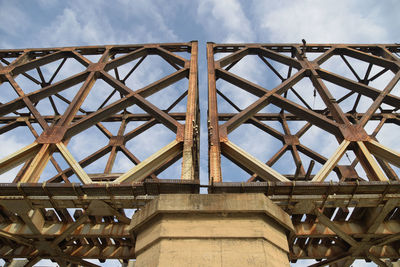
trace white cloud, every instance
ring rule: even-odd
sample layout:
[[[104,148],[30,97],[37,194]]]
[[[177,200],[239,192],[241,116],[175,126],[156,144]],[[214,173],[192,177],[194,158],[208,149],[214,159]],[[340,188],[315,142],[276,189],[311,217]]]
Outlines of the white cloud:
[[[40,33],[40,35],[46,38],[42,38],[45,46],[63,46],[70,45],[95,44],[99,44],[103,42],[109,43],[114,41],[113,32],[111,27],[107,22],[107,20],[102,20],[100,24],[100,19],[94,12],[90,11],[79,12],[71,8],[65,8],[60,16],[59,15],[53,23],[43,29]]]
[[[127,26],[141,42],[173,42],[178,40],[178,36],[175,34],[174,30],[168,27],[168,16],[172,14],[176,11],[176,7],[182,4],[182,3],[171,5],[166,5],[162,2],[154,1],[147,1],[143,0],[135,1],[134,6],[130,0],[119,0],[120,5],[118,9],[127,21]]]
[[[375,4],[362,1],[326,1],[307,0],[303,1],[290,1],[265,2],[261,4],[256,3],[252,6],[257,18],[257,22],[260,26],[260,33],[267,37],[271,42],[299,42],[304,37],[309,43],[350,42],[377,42],[390,39],[387,27],[379,22],[375,12],[370,13],[370,9],[376,11]]]
[[[54,7],[57,3],[57,1],[55,0],[38,0],[39,5],[44,8]]]
[[[222,1],[218,0],[209,0],[205,1],[200,1],[197,9],[198,16],[197,21],[201,23],[209,37],[214,38],[211,40],[218,42],[225,42],[229,43],[240,42],[250,42],[254,40],[255,34],[252,29],[251,24],[244,11],[239,1],[235,0],[226,0]]]
[[[16,5],[11,1],[0,1],[0,31],[8,35],[15,36],[19,35],[25,29],[27,24],[29,24],[29,18],[25,12],[24,12]]]
[[[149,1],[138,1],[133,5],[131,1],[120,0],[117,4],[110,6],[109,1],[97,0],[96,2],[89,5],[85,2],[79,1],[73,1],[69,3],[51,24],[41,30],[39,36],[45,46],[85,45],[131,43],[168,42],[176,42],[178,39],[173,29],[169,27],[161,4],[157,4]]]

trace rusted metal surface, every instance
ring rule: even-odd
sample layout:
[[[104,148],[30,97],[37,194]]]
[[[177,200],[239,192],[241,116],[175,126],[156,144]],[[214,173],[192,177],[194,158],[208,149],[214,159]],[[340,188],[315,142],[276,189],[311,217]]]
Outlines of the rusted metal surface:
[[[398,92],[400,75],[399,44],[307,44],[305,40],[302,44],[221,44],[207,43],[209,104],[208,117],[209,125],[209,176],[210,182],[209,193],[264,193],[291,215],[297,233],[290,240],[292,263],[299,259],[319,259],[315,266],[350,266],[355,259],[366,259],[382,266],[382,258],[399,259],[399,205],[398,170],[400,154],[379,142],[397,136],[398,131],[394,130],[382,134],[383,129],[395,129],[399,124],[400,97]],[[254,125],[265,137],[254,140],[244,129],[252,130]],[[224,157],[244,172],[224,169]],[[265,155],[262,162],[245,148],[250,147],[260,155],[262,145]],[[318,135],[314,134],[314,143],[306,142],[305,136],[317,128]],[[324,146],[330,146],[334,152],[329,155],[323,152]],[[327,143],[327,136],[337,142]],[[319,106],[313,107],[317,98]]]
[[[396,167],[400,167],[400,154],[390,147],[382,145],[380,133],[389,125],[400,126],[400,97],[396,87],[400,78],[400,45],[393,44],[207,44],[208,83],[209,185],[199,185],[199,104],[197,60],[198,52],[197,42],[185,43],[0,50],[0,82],[12,91],[0,93],[6,100],[0,103],[0,134],[9,137],[32,138],[26,145],[0,161],[0,173],[17,168],[13,175],[0,184],[0,257],[8,261],[14,258],[28,258],[30,267],[43,258],[52,259],[62,266],[69,264],[97,266],[84,259],[118,259],[127,261],[135,258],[135,238],[127,229],[132,213],[160,194],[197,193],[205,186],[212,193],[263,193],[290,215],[296,231],[289,239],[291,262],[301,259],[318,259],[317,265],[350,266],[355,259],[364,259],[382,266],[382,259],[399,260],[400,234],[400,183]],[[262,161],[231,139],[232,134],[243,125],[251,125],[277,142],[280,146],[266,148],[270,156]],[[161,124],[175,137],[168,144],[146,159],[141,159],[126,144]],[[147,84],[129,83],[132,76],[153,55],[173,69],[170,73]],[[242,77],[240,72],[235,72],[235,66],[248,57],[256,57],[269,73],[266,78],[279,81],[273,86],[260,84]],[[105,139],[104,144],[82,158],[75,157],[67,146],[78,136],[95,128]],[[333,154],[328,155],[304,142],[304,138],[313,128],[334,138]],[[179,87],[182,80],[187,82],[183,91],[166,107],[155,105],[150,97],[172,86]],[[221,156],[231,160],[249,175],[236,182],[227,182],[231,177],[225,176]],[[253,95],[255,100],[245,108],[234,96],[224,92],[217,82],[223,83]],[[99,81],[112,89],[99,99],[96,108],[86,108],[85,103]],[[182,165],[176,180],[159,178],[160,173],[181,159]],[[129,159],[132,168],[124,172],[113,170],[120,153]],[[59,79],[63,66],[72,60],[81,67]],[[286,153],[286,165],[292,164],[294,168],[282,171],[275,169]],[[314,92],[324,107],[314,107],[307,95]],[[52,165],[57,172],[47,179],[42,177],[47,165]],[[340,60],[342,68],[334,64],[332,69],[324,68],[335,58]],[[181,101],[186,101],[185,111],[173,110]],[[309,81],[309,91],[297,87],[305,80]],[[338,95],[333,86],[345,88],[346,94]],[[97,171],[87,171],[97,162],[102,167]],[[231,107],[230,111],[223,111],[221,100]],[[41,106],[46,100],[49,112],[44,112]],[[352,157],[347,164],[342,160],[348,153]],[[367,133],[366,126],[374,121],[373,129]],[[384,83],[373,83],[389,74]],[[53,72],[45,74],[46,68],[52,64]],[[107,123],[117,123],[119,127],[109,128]],[[129,110],[136,105],[140,111]],[[293,123],[301,123],[300,127],[293,127]],[[64,94],[73,88],[71,95]],[[363,70],[356,64],[364,64]]]
[[[15,258],[28,258],[30,267],[43,258],[50,258],[63,267],[70,263],[85,266],[97,266],[82,259],[134,259],[135,238],[127,230],[132,213],[157,195],[167,193],[199,193],[199,136],[198,49],[197,40],[187,43],[147,44],[0,50],[0,84],[1,88],[0,119],[0,134],[18,141],[26,145],[0,160],[0,173],[4,173],[0,193],[0,257],[7,260]],[[165,127],[174,137],[165,145],[146,157],[137,155],[152,142],[157,143],[161,137],[152,129]],[[68,145],[83,136],[85,140],[78,145],[84,150],[92,145],[97,148],[81,157]],[[176,177],[160,178],[160,173],[182,159],[182,163]],[[132,146],[130,142],[137,140],[139,135],[145,135],[150,142]],[[124,156],[128,167],[122,173],[117,162]],[[53,168],[52,175],[46,174],[47,168]],[[96,140],[103,139],[101,146],[96,145]]]
[[[84,167],[94,163],[101,157],[109,153],[105,173],[112,172],[116,154],[123,153],[130,159],[133,165],[141,164],[131,151],[127,151],[126,143],[155,125],[162,124],[176,134],[176,141],[184,143],[183,136],[187,135],[186,158],[193,156],[193,160],[185,160],[185,168],[194,170],[184,175],[186,180],[198,180],[198,146],[188,143],[190,138],[197,139],[198,131],[198,119],[197,54],[197,42],[177,44],[152,44],[124,46],[74,47],[41,49],[1,50],[1,82],[11,85],[18,97],[0,105],[2,122],[1,133],[4,134],[19,127],[28,127],[41,148],[29,167],[19,174],[15,181],[34,182],[39,178],[49,159],[54,165],[58,164],[52,155],[59,152],[55,148],[59,142],[67,144],[71,138],[88,129],[99,128],[103,135],[110,140],[109,144],[80,161],[74,160],[68,163],[78,162],[71,167],[63,170],[58,166],[54,166],[60,170],[49,182],[68,181],[68,177],[75,173],[80,179],[79,166]],[[131,88],[126,85],[127,80],[147,56],[157,56],[175,68],[174,72],[141,88]],[[185,78],[190,81],[183,96],[189,95],[187,112],[169,113],[185,97],[179,97],[168,109],[162,110],[150,102],[146,98]],[[92,90],[102,90],[93,87],[99,79],[112,89],[109,95],[105,94],[97,109],[88,109],[83,106]],[[81,63],[81,72],[54,82],[63,66],[67,60]],[[21,75],[40,88],[32,92],[25,83],[21,87],[16,80]],[[61,60],[49,79],[44,78],[42,69]],[[120,126],[117,134],[111,132],[102,124],[106,122],[119,122]],[[47,113],[39,112],[36,107],[45,100],[52,104]],[[138,120],[147,122],[143,125],[129,131],[125,130],[130,123]],[[72,87],[82,84],[73,96],[66,97],[62,94]],[[121,69],[129,67],[127,64],[136,60],[136,65],[122,77]],[[174,157],[174,160],[165,161],[159,169],[164,169],[180,158]],[[143,112],[133,112],[127,109],[132,106],[139,106]],[[152,174],[147,178],[156,179],[157,169],[153,168]],[[24,155],[17,154],[10,160],[16,162]],[[189,54],[189,59],[184,58],[175,52]],[[61,103],[67,106],[64,112],[59,112]],[[89,56],[100,57],[97,61],[90,61]],[[29,125],[40,125],[41,130]],[[185,125],[178,121],[187,119]],[[85,184],[93,181],[83,179]],[[35,77],[36,71],[39,75],[39,80]],[[20,112],[26,107],[28,112]],[[64,152],[60,154],[68,158]]]

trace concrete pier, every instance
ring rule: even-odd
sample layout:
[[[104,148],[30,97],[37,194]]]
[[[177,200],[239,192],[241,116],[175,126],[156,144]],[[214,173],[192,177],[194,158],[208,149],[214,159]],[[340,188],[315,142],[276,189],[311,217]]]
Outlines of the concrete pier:
[[[130,229],[136,238],[136,267],[161,266],[289,266],[288,255],[289,250],[287,239],[288,234],[294,229],[289,216],[275,204],[262,194],[212,194],[206,195],[190,194],[161,195],[147,205],[133,216]]]

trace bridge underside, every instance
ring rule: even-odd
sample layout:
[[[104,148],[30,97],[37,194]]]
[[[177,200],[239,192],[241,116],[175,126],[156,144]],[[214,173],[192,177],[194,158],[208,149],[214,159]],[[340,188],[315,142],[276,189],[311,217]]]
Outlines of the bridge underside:
[[[0,251],[1,257],[5,259],[22,258],[29,258],[37,252],[36,244],[41,240],[55,240],[66,238],[57,245],[64,254],[86,259],[118,259],[127,260],[135,258],[135,239],[130,231],[131,218],[126,216],[131,209],[140,209],[160,194],[184,193],[189,194],[198,192],[200,184],[193,182],[183,182],[171,180],[166,180],[159,183],[151,182],[107,186],[99,184],[93,185],[59,184],[1,184],[2,190],[1,205],[6,208],[1,211],[0,233],[2,245]],[[272,182],[268,183],[220,183],[208,188],[214,193],[264,193],[278,206],[291,215],[295,233],[289,240],[291,262],[300,259],[329,259],[348,258],[351,247],[346,241],[353,242],[356,248],[365,247],[350,256],[356,259],[365,259],[367,250],[369,257],[385,258],[394,260],[398,258],[400,235],[398,231],[400,225],[398,203],[400,182],[385,183],[376,181],[373,185],[364,182],[354,183],[349,182],[309,184],[305,182],[289,183]],[[369,242],[361,241],[368,238]],[[368,230],[373,227],[374,232]],[[325,210],[331,211],[328,215]]]

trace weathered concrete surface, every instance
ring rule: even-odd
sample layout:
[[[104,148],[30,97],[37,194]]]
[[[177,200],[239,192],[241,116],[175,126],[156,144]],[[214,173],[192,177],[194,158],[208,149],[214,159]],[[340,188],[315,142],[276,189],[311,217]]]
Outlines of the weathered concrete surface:
[[[132,232],[136,237],[136,245],[135,252],[137,256],[136,267],[149,266],[289,266],[287,235],[294,229],[289,216],[262,194],[218,194],[213,195],[183,194],[176,195],[163,195],[149,203],[141,210],[134,215],[130,226]]]

